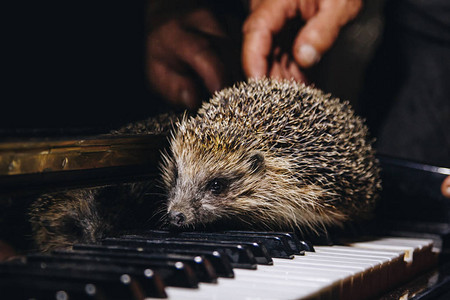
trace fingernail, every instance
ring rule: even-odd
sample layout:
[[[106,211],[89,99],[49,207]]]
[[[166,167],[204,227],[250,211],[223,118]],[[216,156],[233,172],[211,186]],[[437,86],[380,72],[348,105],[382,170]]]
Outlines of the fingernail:
[[[304,44],[306,45],[301,45],[298,51],[299,57],[301,61],[303,66],[310,66],[316,63],[320,60],[320,56],[314,47],[308,44]]]

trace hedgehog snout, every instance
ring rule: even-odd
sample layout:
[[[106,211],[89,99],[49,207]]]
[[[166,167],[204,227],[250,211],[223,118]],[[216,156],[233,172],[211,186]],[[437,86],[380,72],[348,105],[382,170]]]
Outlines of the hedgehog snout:
[[[182,212],[174,211],[170,211],[168,216],[170,225],[176,227],[182,227],[186,222],[186,217]]]
[[[167,213],[167,222],[170,227],[175,228],[180,228],[193,223],[195,213],[193,207],[191,206],[189,201],[177,201],[172,199],[168,206]]]

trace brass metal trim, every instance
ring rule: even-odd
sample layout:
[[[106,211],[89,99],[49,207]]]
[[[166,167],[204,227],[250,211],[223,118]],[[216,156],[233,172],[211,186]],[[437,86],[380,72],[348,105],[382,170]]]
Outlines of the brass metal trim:
[[[91,137],[84,139],[40,140],[30,141],[13,141],[0,143],[0,176],[62,171],[92,169],[100,168],[152,163],[156,164],[159,159],[161,149],[165,147],[166,143],[166,136],[159,135],[122,136],[104,135],[106,136]]]

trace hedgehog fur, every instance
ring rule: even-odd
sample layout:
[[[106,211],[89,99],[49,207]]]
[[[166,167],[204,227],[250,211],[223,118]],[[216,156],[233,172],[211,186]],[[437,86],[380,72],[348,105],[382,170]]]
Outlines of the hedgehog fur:
[[[355,115],[347,102],[342,102],[314,88],[293,82],[264,79],[244,82],[218,92],[209,102],[204,104],[196,116],[184,116],[177,122],[170,138],[170,148],[162,163],[162,180],[167,192],[167,216],[171,223],[184,229],[224,222],[226,226],[268,229],[319,229],[368,216],[375,203],[380,186],[378,165],[363,121]],[[154,190],[154,181],[138,182],[61,191],[42,195],[34,201],[29,211],[35,245],[42,251],[71,246],[75,243],[93,243],[123,230],[137,228],[143,225],[138,223],[154,214],[155,207],[149,208],[149,199]],[[129,125],[111,133],[115,135],[158,133],[167,131],[176,117],[171,115]]]
[[[249,228],[317,230],[332,225],[341,225],[347,221],[366,218],[374,207],[380,188],[379,168],[367,129],[362,119],[356,116],[348,102],[343,102],[313,87],[287,80],[281,81],[266,78],[261,80],[251,79],[216,93],[209,102],[204,103],[196,116],[182,118],[176,125],[176,131],[171,135],[169,152],[164,157],[162,168],[163,181],[167,191],[167,216],[172,225],[183,228],[191,228],[222,221],[243,224]]]
[[[119,232],[127,230],[135,230],[146,226],[145,221],[151,218],[151,209],[155,209],[148,196],[155,197],[148,192],[153,190],[154,182],[146,181],[131,183],[126,183],[66,190],[40,195],[31,205],[29,213],[35,247],[42,251],[48,251],[58,248],[69,248],[76,243],[98,243],[102,238],[115,235]]]

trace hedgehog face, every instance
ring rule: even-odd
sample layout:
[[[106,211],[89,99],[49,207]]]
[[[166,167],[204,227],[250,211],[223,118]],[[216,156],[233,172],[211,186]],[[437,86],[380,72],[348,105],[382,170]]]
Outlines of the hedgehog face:
[[[168,192],[168,213],[171,223],[176,226],[193,226],[222,219],[232,219],[233,225],[265,229],[306,227],[315,230],[329,224],[336,225],[353,218],[362,219],[372,208],[380,187],[378,166],[368,136],[367,128],[361,119],[355,115],[349,104],[313,88],[290,81],[263,79],[238,84],[215,94],[209,102],[205,102],[194,117],[185,117],[175,124],[177,128],[170,141],[172,154],[163,168],[164,181]]]
[[[261,153],[239,151],[235,153],[224,155],[219,152],[191,151],[175,153],[174,158],[165,167],[165,180],[168,190],[168,218],[171,225],[177,227],[192,227],[212,223],[221,219],[233,217],[236,212],[237,203],[242,198],[251,194],[250,186],[255,186],[255,184],[249,185],[249,181],[256,182],[260,181],[264,175],[264,158]]]

